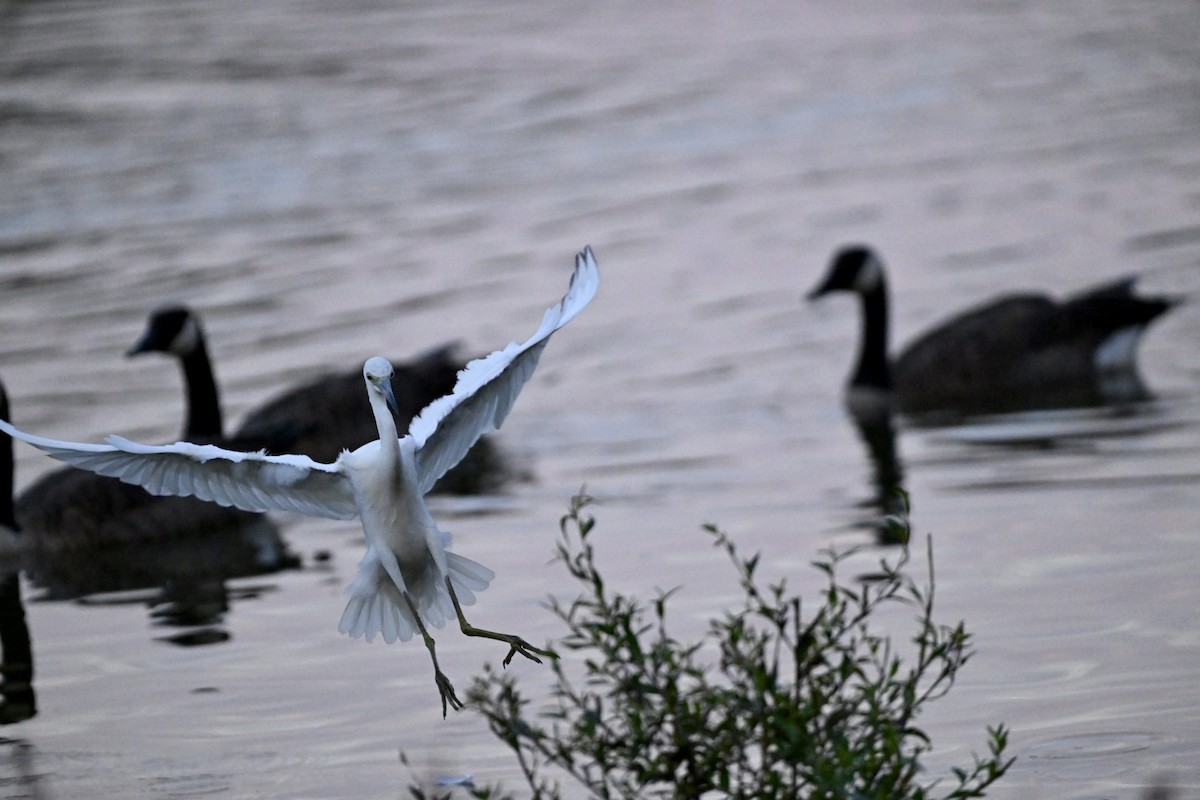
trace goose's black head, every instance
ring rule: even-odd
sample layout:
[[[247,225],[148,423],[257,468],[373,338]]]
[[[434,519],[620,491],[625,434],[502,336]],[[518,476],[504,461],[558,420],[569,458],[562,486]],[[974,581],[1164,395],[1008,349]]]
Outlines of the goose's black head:
[[[857,366],[852,374],[850,383],[851,389],[865,389],[874,392],[891,390],[893,385],[890,365],[887,354],[888,322],[888,303],[884,265],[870,248],[860,245],[850,245],[842,248],[836,253],[825,277],[820,284],[808,294],[808,299],[813,300],[834,292],[850,292],[859,295],[862,311],[862,335]]]
[[[884,271],[882,263],[870,248],[860,245],[845,246],[836,253],[825,277],[807,296],[810,301],[833,292],[844,291],[867,295],[880,291],[884,285]]]
[[[148,319],[146,328],[137,342],[125,354],[131,356],[148,352],[162,352],[184,357],[192,354],[203,348],[203,334],[198,318],[187,308],[183,306],[174,305],[161,307],[153,312]]]

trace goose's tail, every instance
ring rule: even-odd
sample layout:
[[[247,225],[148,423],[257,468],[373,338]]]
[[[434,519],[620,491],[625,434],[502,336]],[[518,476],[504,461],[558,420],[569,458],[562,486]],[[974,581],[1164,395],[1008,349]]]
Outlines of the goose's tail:
[[[364,637],[369,643],[378,634],[387,643],[408,641],[418,629],[408,604],[381,564],[373,548],[369,548],[359,565],[358,574],[346,592],[350,597],[339,625],[339,631],[355,638]],[[430,558],[424,574],[409,582],[409,593],[426,626],[442,627],[447,619],[456,618],[452,602],[435,563]],[[447,551],[446,560],[452,584],[461,605],[473,605],[478,592],[485,590],[494,576],[491,570],[476,562]]]

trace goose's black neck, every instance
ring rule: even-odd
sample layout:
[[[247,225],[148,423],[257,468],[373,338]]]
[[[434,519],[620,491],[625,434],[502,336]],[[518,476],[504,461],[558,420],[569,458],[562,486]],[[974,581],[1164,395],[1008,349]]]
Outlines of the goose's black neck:
[[[224,434],[217,386],[205,345],[202,340],[198,346],[179,358],[187,394],[187,414],[184,435],[188,441],[202,441],[218,439]]]
[[[12,441],[11,437],[4,433],[0,433],[0,525],[16,530],[13,502],[14,467]],[[9,407],[7,396],[4,389],[0,386],[0,418],[6,421],[10,421]]]
[[[890,390],[893,384],[887,352],[888,340],[888,301],[886,285],[881,275],[876,287],[869,291],[860,293],[862,312],[862,333],[858,363],[851,380],[851,386],[856,387]]]

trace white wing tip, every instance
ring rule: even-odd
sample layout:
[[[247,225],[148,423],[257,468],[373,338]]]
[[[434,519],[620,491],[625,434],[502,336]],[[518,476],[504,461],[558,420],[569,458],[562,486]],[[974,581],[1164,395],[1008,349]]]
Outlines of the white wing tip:
[[[577,280],[585,280],[591,287],[589,294],[594,294],[595,288],[599,280],[599,271],[597,263],[590,245],[586,245],[576,256],[576,268],[572,276],[568,293],[575,288]]]
[[[575,269],[571,276],[567,293],[559,303],[547,310],[542,325],[534,338],[544,338],[562,327],[591,302],[597,292],[599,283],[599,268],[590,246],[585,246],[583,250],[576,255]]]

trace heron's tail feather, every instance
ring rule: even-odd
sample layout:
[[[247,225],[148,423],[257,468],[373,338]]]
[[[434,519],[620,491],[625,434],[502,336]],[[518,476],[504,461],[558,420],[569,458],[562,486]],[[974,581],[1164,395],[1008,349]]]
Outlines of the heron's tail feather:
[[[381,635],[385,642],[408,641],[417,629],[408,605],[383,568],[373,550],[369,549],[359,566],[358,573],[346,592],[350,597],[339,624],[339,631],[355,638],[365,637],[367,641],[372,641],[376,635]]]
[[[408,604],[381,564],[373,549],[369,548],[347,593],[350,597],[339,625],[339,631],[353,637],[372,641],[377,634],[387,643],[409,641],[418,628]],[[452,601],[431,559],[426,572],[408,589],[425,625],[439,628],[455,616]],[[451,553],[446,554],[451,583],[462,605],[473,605],[477,593],[487,588],[494,574],[491,570],[467,558]]]
[[[446,557],[452,585],[459,600],[462,605],[474,605],[476,593],[486,590],[494,576],[494,572],[480,563],[447,551]]]

